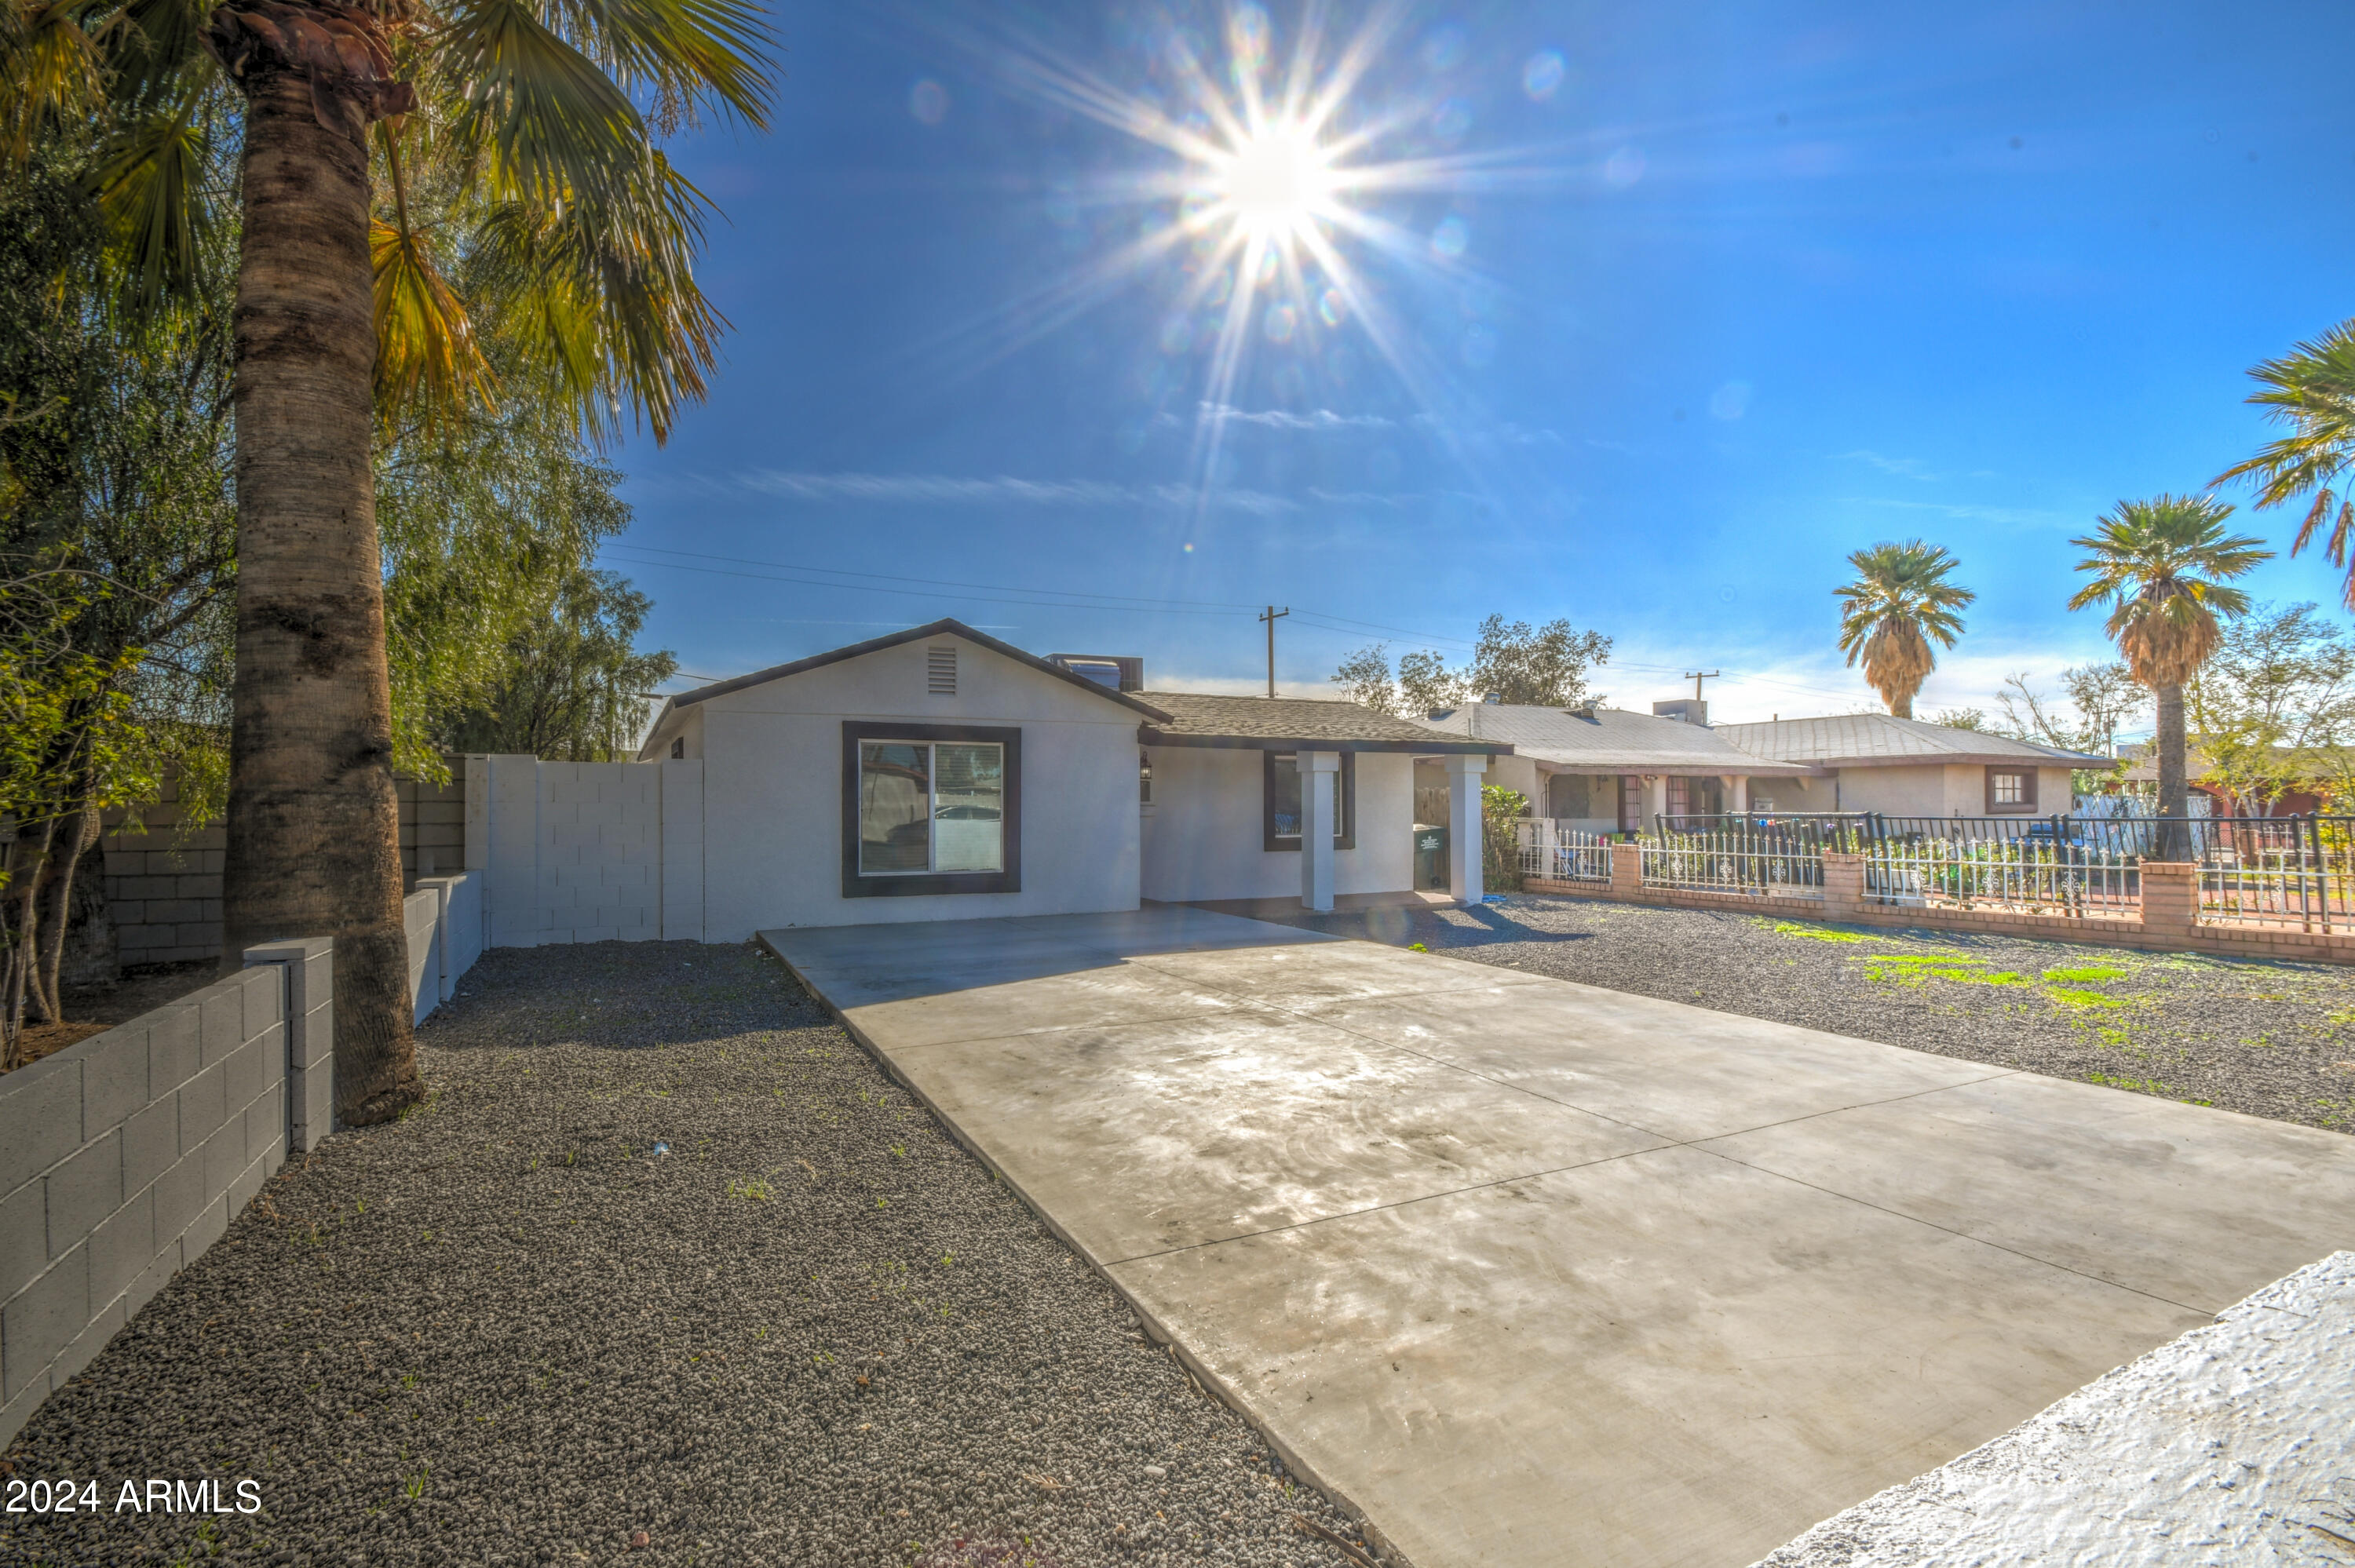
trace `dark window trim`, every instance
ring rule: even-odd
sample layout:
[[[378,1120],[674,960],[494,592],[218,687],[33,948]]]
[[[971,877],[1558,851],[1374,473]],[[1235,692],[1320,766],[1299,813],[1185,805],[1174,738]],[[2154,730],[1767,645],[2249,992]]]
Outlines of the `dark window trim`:
[[[2039,771],[2033,765],[1987,765],[1985,769],[1984,789],[1986,812],[1989,815],[2007,814],[2034,814],[2038,809]],[[2023,799],[2018,802],[1998,802],[1996,798],[1996,779],[1998,774],[2014,774],[2023,778]]]
[[[1305,842],[1305,834],[1280,839],[1274,831],[1273,782],[1276,758],[1281,755],[1297,756],[1297,752],[1282,753],[1272,750],[1263,752],[1263,852],[1300,853]],[[1355,849],[1356,817],[1354,801],[1355,754],[1345,750],[1340,755],[1336,806],[1339,832],[1334,845],[1337,852]]]
[[[1021,768],[1019,728],[872,721],[845,721],[842,726],[842,789],[841,841],[842,897],[858,897],[1020,892]],[[859,869],[858,775],[861,741],[991,742],[1004,747],[1005,772],[1004,837],[1005,868],[1000,872],[862,874]]]

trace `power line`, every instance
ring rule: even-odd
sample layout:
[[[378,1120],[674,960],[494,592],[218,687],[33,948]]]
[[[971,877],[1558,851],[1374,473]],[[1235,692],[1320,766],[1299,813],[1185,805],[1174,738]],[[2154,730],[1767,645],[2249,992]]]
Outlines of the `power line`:
[[[773,562],[620,543],[604,548],[687,556],[691,559],[727,562],[735,567],[763,567],[794,575],[690,566],[675,561],[623,559],[623,564],[835,588],[1019,607],[1093,610],[1147,609],[1154,613],[1259,618],[1260,606],[1231,602],[1161,599],[919,578]],[[1476,649],[1477,642],[1308,609],[1295,609],[1304,625],[1345,635],[1383,633],[1422,643]],[[1737,671],[1734,677],[1809,694],[1842,699],[1856,695]],[[1685,674],[1678,667],[1619,661],[1605,666],[1636,673]],[[869,579],[864,582],[825,580],[829,577]],[[1024,594],[1029,598],[998,598],[996,594]],[[971,589],[976,592],[943,592],[940,589]],[[871,586],[906,583],[910,588]]]
[[[1064,590],[921,578],[729,556],[624,543],[606,547],[630,550],[824,576],[862,578],[879,582],[1110,601],[1139,606],[1169,606],[1255,612],[1258,607],[1233,601],[1204,601],[1109,594],[1085,590]],[[996,602],[1036,603],[1036,599],[1016,599]],[[848,584],[815,583],[812,586],[856,586]],[[634,564],[663,565],[659,560]]]

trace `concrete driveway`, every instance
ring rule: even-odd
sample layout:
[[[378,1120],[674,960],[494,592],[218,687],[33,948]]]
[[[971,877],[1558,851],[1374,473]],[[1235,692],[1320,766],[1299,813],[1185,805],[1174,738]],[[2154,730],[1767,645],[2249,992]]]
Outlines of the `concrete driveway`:
[[[1737,1568],[1872,1492],[1941,1465],[2278,1277],[2355,1242],[2355,1139],[1190,908],[1120,915],[766,931],[762,939],[1307,1473],[1349,1500],[1416,1567],[1689,1564]]]

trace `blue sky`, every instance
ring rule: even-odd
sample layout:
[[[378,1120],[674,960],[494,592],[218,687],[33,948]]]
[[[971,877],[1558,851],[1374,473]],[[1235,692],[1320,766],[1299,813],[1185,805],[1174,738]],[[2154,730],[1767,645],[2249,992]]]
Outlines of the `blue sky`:
[[[1317,694],[1341,656],[1373,640],[1461,655],[1482,615],[1599,628],[1618,643],[1600,686],[1626,706],[1678,694],[1684,669],[1722,669],[1710,694],[1721,718],[1847,711],[1872,699],[1830,648],[1846,552],[1916,535],[1954,548],[1980,599],[1921,706],[1980,705],[2012,670],[2040,678],[2103,651],[2094,616],[2065,614],[2074,535],[2116,499],[2199,487],[2262,439],[2244,370],[2355,312],[2355,122],[2343,91],[2355,15],[2342,5],[2031,4],[1952,7],[1748,4],[1413,5],[1377,38],[1360,5],[1330,8],[1319,69],[1363,36],[1366,63],[1321,137],[1366,136],[1334,167],[1394,171],[1335,196],[1357,217],[1321,225],[1346,279],[1304,250],[1304,315],[1282,283],[1252,294],[1230,383],[1216,381],[1217,342],[1236,283],[1215,281],[1219,213],[1178,193],[1215,175],[1087,111],[1199,109],[1171,46],[1188,43],[1231,97],[1235,14],[1224,7],[807,5],[776,15],[785,53],[773,133],[709,132],[676,153],[718,205],[705,282],[734,326],[711,396],[663,450],[636,440],[618,453],[637,521],[607,558],[655,599],[649,633],[698,675],[724,676],[951,613],[1030,649],[1143,654],[1153,684],[1247,691],[1265,679],[1256,604],[1285,605],[1277,668],[1285,689]],[[2336,573],[2314,556],[2260,569],[2260,599],[2336,600]],[[1263,11],[1272,94],[1306,30],[1298,7]],[[1115,265],[1192,217],[1210,236]],[[2291,520],[2243,510],[2236,520],[2283,544]]]

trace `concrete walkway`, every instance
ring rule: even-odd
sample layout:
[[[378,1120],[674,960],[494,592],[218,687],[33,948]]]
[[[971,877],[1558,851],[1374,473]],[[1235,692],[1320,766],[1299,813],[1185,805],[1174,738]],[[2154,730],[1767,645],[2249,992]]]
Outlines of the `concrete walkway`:
[[[1347,1497],[1416,1567],[1686,1564],[1736,1568],[1878,1490],[1938,1467],[2286,1273],[2355,1242],[2355,1139],[1179,906],[1132,914],[762,932],[762,939],[1311,1476]]]

